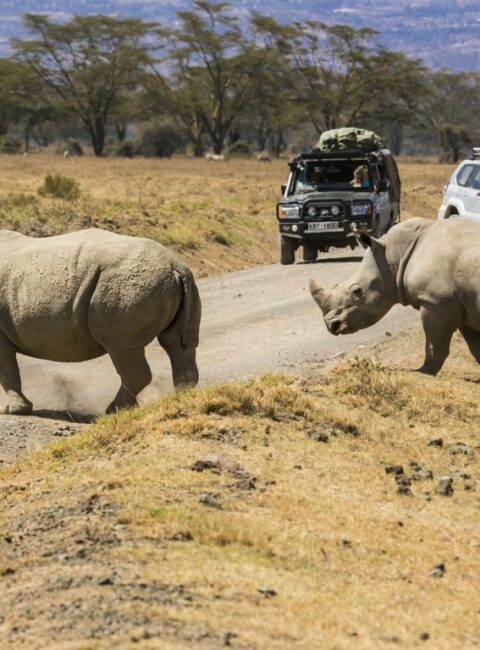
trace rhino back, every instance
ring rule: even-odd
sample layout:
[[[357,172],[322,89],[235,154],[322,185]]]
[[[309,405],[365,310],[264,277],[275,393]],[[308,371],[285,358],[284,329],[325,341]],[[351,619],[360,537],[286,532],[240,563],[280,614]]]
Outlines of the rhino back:
[[[97,297],[105,319],[104,327],[108,327],[109,313],[118,319],[140,306],[147,309],[148,296],[152,296],[153,288],[172,290],[172,271],[173,257],[160,245],[150,240],[132,238],[94,229],[69,234],[40,239],[0,234],[0,329],[16,346],[19,351],[31,356],[62,361],[85,360],[105,353],[105,341],[99,342],[88,325],[92,299],[99,286],[104,288]]]
[[[405,275],[405,283],[416,307],[423,303],[437,307],[455,321],[457,327],[467,324],[476,329],[480,328],[480,225],[460,218],[452,218],[444,221],[435,221],[425,235],[421,237],[409,262]]]

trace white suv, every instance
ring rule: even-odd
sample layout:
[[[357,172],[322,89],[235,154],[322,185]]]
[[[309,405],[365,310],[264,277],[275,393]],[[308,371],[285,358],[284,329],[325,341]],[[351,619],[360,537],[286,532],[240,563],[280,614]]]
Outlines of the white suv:
[[[480,161],[475,155],[474,159],[470,160],[465,160],[456,168],[444,190],[443,202],[438,212],[438,219],[447,219],[453,215],[480,221]]]

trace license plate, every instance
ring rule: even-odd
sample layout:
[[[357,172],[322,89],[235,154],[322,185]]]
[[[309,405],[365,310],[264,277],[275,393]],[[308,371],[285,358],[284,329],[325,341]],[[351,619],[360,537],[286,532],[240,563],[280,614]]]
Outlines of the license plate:
[[[343,231],[344,229],[342,225],[337,222],[318,222],[314,223],[307,223],[307,231]]]

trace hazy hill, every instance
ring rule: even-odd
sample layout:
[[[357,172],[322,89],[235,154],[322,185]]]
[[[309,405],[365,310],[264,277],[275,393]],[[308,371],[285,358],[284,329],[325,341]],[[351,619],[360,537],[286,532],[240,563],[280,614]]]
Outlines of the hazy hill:
[[[256,9],[262,13],[276,16],[282,23],[296,19],[320,19],[330,23],[349,23],[355,26],[372,26],[382,33],[382,43],[392,49],[401,50],[413,56],[422,58],[431,66],[436,68],[446,66],[456,70],[463,69],[475,70],[480,67],[480,43],[478,36],[480,17],[477,0],[458,0],[454,3],[444,0],[294,0],[285,3],[279,0],[235,0],[235,10],[239,15],[247,16],[250,9]],[[190,7],[193,3],[188,0],[0,0],[0,50],[6,51],[9,37],[22,35],[21,14],[27,12],[49,12],[59,18],[66,17],[70,13],[102,13],[133,16],[170,23],[174,22],[176,10]]]

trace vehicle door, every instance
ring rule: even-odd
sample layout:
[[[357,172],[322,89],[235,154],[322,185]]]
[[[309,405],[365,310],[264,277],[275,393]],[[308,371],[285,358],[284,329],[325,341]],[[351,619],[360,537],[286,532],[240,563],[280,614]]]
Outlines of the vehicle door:
[[[478,168],[472,163],[469,163],[462,166],[457,173],[455,179],[456,185],[451,193],[451,203],[456,207],[461,215],[468,217],[470,216],[470,208],[473,207],[473,196],[474,192],[470,184],[471,180]]]
[[[465,216],[471,218],[480,219],[480,165],[467,165],[474,167],[467,179],[465,186],[463,187],[464,195]]]
[[[379,235],[388,231],[391,219],[391,208],[388,187],[381,187],[381,181],[382,177],[377,165],[375,164],[372,168],[373,179],[375,191],[377,195],[376,200],[376,212],[379,217],[377,231]]]

